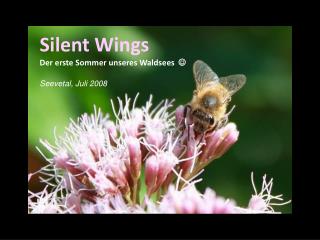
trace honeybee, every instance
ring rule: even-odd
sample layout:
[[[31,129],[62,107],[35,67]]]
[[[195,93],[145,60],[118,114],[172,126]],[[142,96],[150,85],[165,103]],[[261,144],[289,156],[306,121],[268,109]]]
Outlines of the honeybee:
[[[234,108],[234,106],[227,114],[227,108],[233,94],[243,87],[246,82],[246,76],[242,74],[232,75],[219,78],[217,74],[205,63],[198,59],[193,66],[193,73],[196,85],[196,88],[193,92],[193,97],[190,103],[187,104],[185,110],[185,116],[186,116],[188,108],[190,109],[190,116],[194,125],[194,130],[198,135],[212,130],[216,130],[226,125],[228,121],[228,117]]]

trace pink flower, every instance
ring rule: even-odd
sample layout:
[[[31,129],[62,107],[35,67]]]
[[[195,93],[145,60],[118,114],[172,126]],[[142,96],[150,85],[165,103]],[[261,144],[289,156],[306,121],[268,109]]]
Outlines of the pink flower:
[[[225,200],[222,196],[217,196],[213,189],[207,188],[204,193],[200,193],[194,185],[203,179],[198,177],[213,160],[221,157],[238,140],[239,132],[234,123],[229,123],[222,128],[207,132],[203,135],[194,133],[194,125],[188,111],[185,117],[185,107],[179,106],[174,113],[169,111],[173,101],[163,101],[152,110],[152,96],[143,107],[139,108],[135,106],[138,94],[131,105],[131,99],[126,96],[124,102],[118,98],[119,110],[112,104],[116,121],[112,121],[108,115],[103,115],[100,109],[94,108],[94,114],[84,114],[75,121],[71,120],[63,136],[57,137],[54,130],[55,146],[44,140],[40,140],[43,146],[51,153],[50,157],[44,155],[41,150],[37,148],[48,164],[36,172],[28,175],[28,180],[37,173],[41,182],[46,184],[45,190],[37,193],[28,192],[28,199],[29,213],[190,213],[213,214],[236,213],[274,213],[273,206],[287,203],[274,203],[270,200],[282,200],[281,195],[271,196],[272,179],[269,183],[263,178],[262,191],[258,194],[253,183],[255,193],[251,198],[247,208],[236,206],[234,200]],[[143,183],[146,187],[146,193],[142,195]]]
[[[132,108],[130,105],[131,101],[131,99],[127,97],[127,94],[125,97],[125,101],[124,105],[123,102],[119,97],[118,99],[119,107],[119,111],[117,112],[114,105],[113,101],[111,101],[115,116],[116,116],[118,123],[117,125],[119,130],[122,137],[128,136],[137,137],[140,135],[140,129],[143,123],[143,119],[144,117],[143,113],[141,109],[135,108],[135,103],[139,94],[137,94],[133,102]]]
[[[168,152],[160,152],[155,155],[151,155],[146,161],[146,172],[145,170],[146,181],[147,191],[149,196],[153,193],[157,191],[165,181],[178,161],[177,157],[172,153]]]
[[[236,127],[237,126],[233,123],[229,123],[224,127],[207,134],[205,138],[206,142],[204,146],[202,148],[202,153],[199,158],[200,163],[201,162],[207,162],[219,158],[238,140],[239,132]]]
[[[282,196],[282,194],[275,196],[271,195],[271,192],[273,184],[273,179],[272,179],[268,182],[266,178],[267,178],[265,174],[263,177],[263,181],[262,186],[260,193],[257,193],[257,191],[254,182],[253,175],[253,171],[251,174],[252,187],[253,186],[255,193],[251,198],[249,202],[248,207],[249,212],[258,213],[278,213],[276,212],[275,212],[272,206],[274,205],[278,205],[278,206],[287,204],[291,202],[291,200],[290,200],[286,202],[280,202],[276,203],[270,201],[274,200],[283,201]]]
[[[66,213],[68,212],[68,208],[63,204],[63,200],[62,198],[58,196],[59,188],[54,189],[50,192],[48,192],[48,186],[46,186],[43,190],[43,191],[36,193],[32,193],[30,190],[28,193],[28,207],[29,213],[35,214],[44,213],[49,214],[62,213]]]
[[[193,185],[187,187],[179,191],[171,185],[166,195],[164,195],[163,199],[160,203],[160,211],[167,213],[181,213],[188,214],[192,213],[213,214],[211,213],[219,214],[234,213],[235,211],[234,209],[235,205],[233,201],[228,201],[224,200],[224,198],[216,196],[215,192],[211,189],[207,189],[203,195],[199,193]]]

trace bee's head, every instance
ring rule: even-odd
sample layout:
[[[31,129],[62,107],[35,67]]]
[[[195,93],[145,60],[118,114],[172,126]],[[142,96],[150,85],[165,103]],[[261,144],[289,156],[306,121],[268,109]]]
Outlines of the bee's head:
[[[213,109],[217,103],[217,98],[215,96],[209,95],[207,95],[203,97],[202,102],[204,107],[208,109]]]

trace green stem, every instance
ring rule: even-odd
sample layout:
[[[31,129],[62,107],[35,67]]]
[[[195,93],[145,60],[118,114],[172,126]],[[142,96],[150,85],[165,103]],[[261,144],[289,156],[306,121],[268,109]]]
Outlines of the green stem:
[[[141,182],[139,177],[137,184],[137,194],[135,195],[137,195],[136,199],[137,197],[137,201],[140,205],[140,193],[139,195],[141,187]]]
[[[159,188],[158,192],[157,190],[156,201],[159,201],[161,196],[161,188]]]
[[[128,203],[129,204],[131,205],[132,203],[132,201],[130,197],[130,194],[127,194],[124,196],[126,200]]]
[[[132,192],[132,203],[135,204],[136,204],[137,200],[137,186],[138,188],[137,183],[137,179],[135,179],[134,182]]]

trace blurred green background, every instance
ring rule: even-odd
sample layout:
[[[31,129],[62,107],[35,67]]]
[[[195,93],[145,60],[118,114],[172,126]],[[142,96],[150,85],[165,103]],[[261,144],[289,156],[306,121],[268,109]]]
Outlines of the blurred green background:
[[[110,98],[123,97],[127,92],[132,98],[138,91],[140,95],[138,105],[144,104],[150,94],[154,94],[154,104],[165,98],[176,99],[175,106],[187,103],[191,99],[194,83],[192,72],[192,65],[195,60],[200,59],[208,63],[219,76],[241,73],[247,75],[247,85],[232,98],[237,107],[229,119],[236,123],[240,132],[239,140],[225,155],[208,166],[202,175],[203,181],[197,185],[203,191],[207,186],[213,188],[220,195],[235,199],[239,205],[246,206],[253,191],[249,174],[254,170],[257,187],[261,187],[262,176],[266,173],[274,179],[273,194],[283,193],[286,199],[291,199],[292,195],[292,57],[292,27],[78,27],[29,27],[28,46],[28,128],[29,150],[29,171],[35,171],[44,162],[34,147],[39,145],[39,137],[53,141],[53,128],[57,126],[57,133],[61,134],[68,123],[70,117],[74,119],[84,112],[92,112],[94,104],[102,108],[104,112],[111,112]],[[96,52],[91,44],[90,53],[40,53],[40,38],[58,36],[63,40],[81,40],[86,37],[93,44],[93,37],[116,37],[128,40],[149,40],[149,52],[136,56],[121,52],[101,53]],[[146,59],[175,60],[175,67],[39,67],[39,59],[56,60],[135,60]],[[109,85],[105,88],[40,88],[41,79],[52,80],[63,80],[108,79]],[[292,210],[292,204],[275,208],[289,214]],[[181,58],[185,58],[188,63],[182,67],[176,63]],[[36,189],[40,187],[33,181],[31,188]]]

